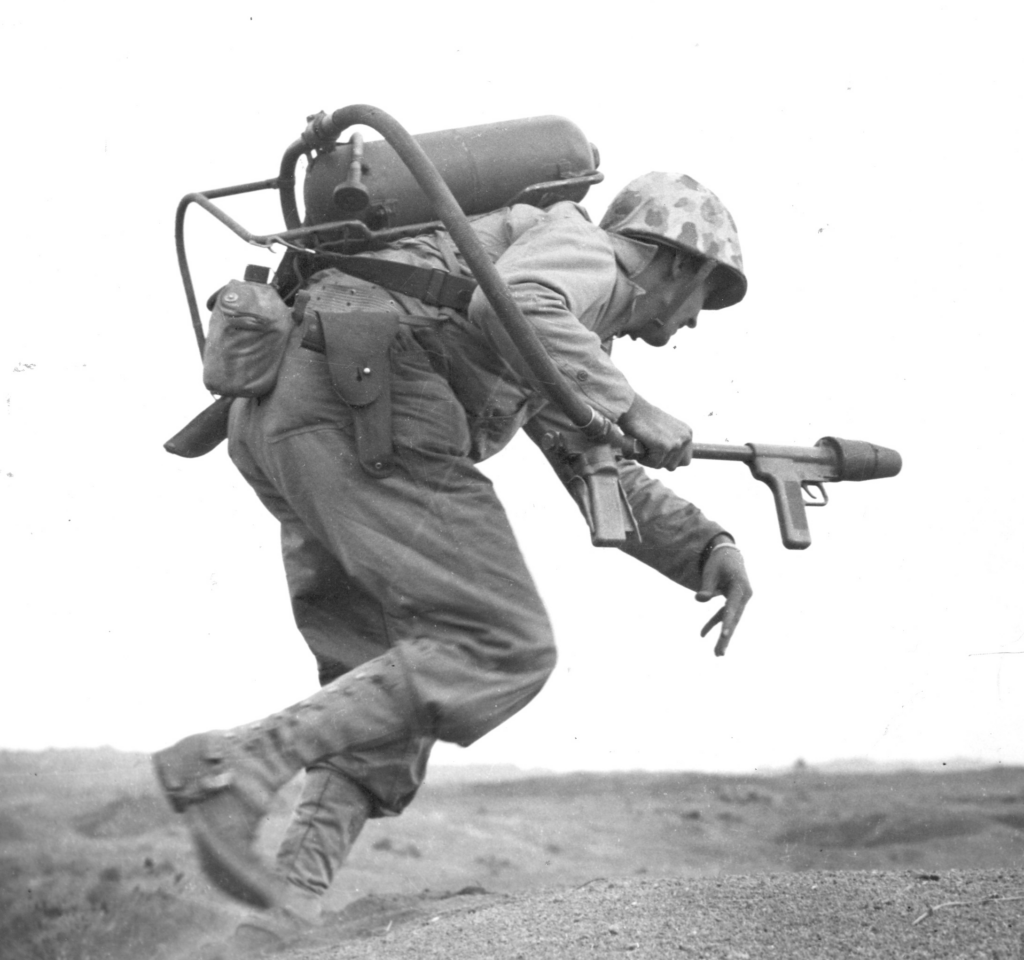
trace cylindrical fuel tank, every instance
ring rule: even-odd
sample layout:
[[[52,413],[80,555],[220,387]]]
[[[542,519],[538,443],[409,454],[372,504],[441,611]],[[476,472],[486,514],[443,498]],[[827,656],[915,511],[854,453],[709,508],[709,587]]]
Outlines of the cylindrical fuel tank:
[[[470,216],[498,209],[531,185],[594,174],[600,161],[597,151],[576,125],[561,117],[546,116],[423,134],[415,137],[448,185],[465,213]],[[435,213],[410,172],[389,144],[382,140],[364,143],[361,183],[369,193],[369,206],[359,215],[347,214],[335,201],[334,190],[348,179],[354,146],[346,142],[314,157],[304,179],[305,221],[309,225],[345,219],[360,219],[373,229],[405,226],[436,220]],[[558,199],[581,200],[590,186],[586,183],[567,183],[556,191]]]

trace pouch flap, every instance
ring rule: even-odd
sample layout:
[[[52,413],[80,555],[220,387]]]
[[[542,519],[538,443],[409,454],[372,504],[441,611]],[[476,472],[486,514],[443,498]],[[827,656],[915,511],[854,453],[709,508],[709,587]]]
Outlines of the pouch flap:
[[[274,288],[266,284],[232,280],[215,295],[203,357],[204,383],[209,390],[220,395],[256,397],[264,395],[273,389],[293,323],[291,312]]]
[[[399,330],[399,314],[391,312],[336,312],[318,309],[317,313],[323,334],[329,368],[333,386],[343,400],[352,407],[365,406],[375,402],[388,382],[389,366],[388,351]]]

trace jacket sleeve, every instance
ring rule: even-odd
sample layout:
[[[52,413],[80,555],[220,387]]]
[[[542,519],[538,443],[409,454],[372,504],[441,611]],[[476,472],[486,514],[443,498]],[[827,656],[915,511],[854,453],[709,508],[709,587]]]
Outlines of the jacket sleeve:
[[[674,582],[696,592],[699,588],[704,551],[714,537],[728,531],[703,515],[699,509],[648,475],[644,469],[633,461],[618,460],[619,486],[631,510],[640,536],[631,536],[620,550],[656,570]],[[542,439],[546,432],[559,431],[564,435],[572,432],[571,424],[560,412],[548,406],[527,423],[524,430],[542,450],[557,474],[584,513],[583,505],[579,502],[579,485],[572,483],[573,467],[557,454],[545,449]]]
[[[598,411],[615,422],[631,406],[635,392],[601,347],[601,339],[587,326],[588,320],[600,314],[608,301],[616,279],[616,267],[613,249],[604,232],[590,223],[573,203],[559,203],[546,212],[517,213],[514,207],[508,222],[508,245],[496,262],[496,269],[508,285],[514,299],[556,365]],[[469,319],[486,333],[493,345],[523,381],[532,383],[533,377],[520,360],[487,299],[478,288],[469,307]]]
[[[703,554],[710,541],[719,534],[728,533],[723,527],[705,517],[697,507],[680,497],[656,479],[651,478],[641,466],[632,461],[622,460],[618,462],[620,485],[633,512],[640,534],[639,540],[630,539],[621,549],[629,555],[643,562],[677,583],[697,592],[700,586]]]

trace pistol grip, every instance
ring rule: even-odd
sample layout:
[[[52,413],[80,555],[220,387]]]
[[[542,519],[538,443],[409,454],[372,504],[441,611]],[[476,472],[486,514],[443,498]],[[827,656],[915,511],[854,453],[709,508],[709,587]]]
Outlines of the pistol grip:
[[[584,511],[591,529],[591,538],[593,546],[612,547],[622,547],[630,537],[638,535],[635,519],[621,489],[615,456],[610,445],[600,444],[587,447],[576,459],[576,469],[584,488],[583,493],[586,504]]]
[[[805,549],[812,543],[803,496],[802,481],[788,460],[758,457],[749,465],[755,477],[768,485],[774,497],[781,535],[785,547],[789,549]]]

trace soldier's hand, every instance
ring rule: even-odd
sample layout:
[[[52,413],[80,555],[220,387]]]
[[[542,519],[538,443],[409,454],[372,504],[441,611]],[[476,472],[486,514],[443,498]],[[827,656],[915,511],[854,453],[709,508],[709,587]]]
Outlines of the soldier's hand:
[[[716,596],[725,596],[725,603],[708,622],[701,631],[701,637],[706,636],[716,624],[721,624],[721,630],[714,652],[716,656],[723,656],[746,606],[752,595],[752,590],[739,548],[723,538],[721,545],[711,551],[704,565],[700,589],[696,594],[696,600],[706,602]]]
[[[638,394],[628,411],[619,419],[618,425],[625,433],[642,442],[646,452],[637,461],[646,466],[670,470],[690,464],[692,454],[692,431],[688,425],[646,401]]]

